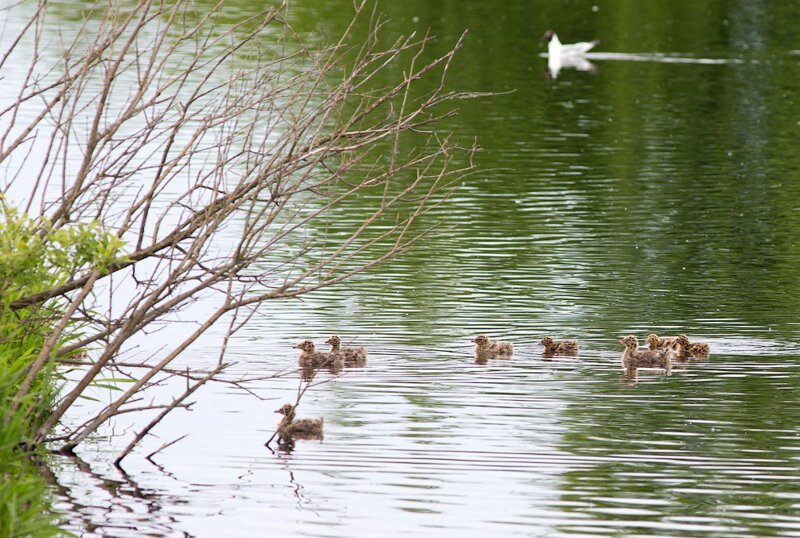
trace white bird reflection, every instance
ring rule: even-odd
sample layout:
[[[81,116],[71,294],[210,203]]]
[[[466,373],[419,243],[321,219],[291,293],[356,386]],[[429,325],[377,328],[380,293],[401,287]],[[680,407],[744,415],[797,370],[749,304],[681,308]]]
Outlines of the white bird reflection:
[[[586,59],[584,56],[576,55],[565,56],[561,55],[548,55],[548,70],[550,78],[554,80],[557,78],[562,68],[572,68],[581,71],[589,72],[593,74],[597,72],[596,66]]]

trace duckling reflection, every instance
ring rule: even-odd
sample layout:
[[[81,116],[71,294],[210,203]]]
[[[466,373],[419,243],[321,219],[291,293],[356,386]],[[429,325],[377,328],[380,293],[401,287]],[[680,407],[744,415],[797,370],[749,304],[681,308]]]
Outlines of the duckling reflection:
[[[277,429],[279,444],[285,444],[293,442],[295,440],[323,440],[323,419],[295,419],[295,407],[290,404],[286,404],[274,412],[284,415]]]
[[[351,367],[362,367],[366,364],[367,358],[367,352],[365,348],[361,346],[356,347],[352,346],[341,347],[341,337],[334,335],[325,341],[331,346],[329,353],[342,358],[344,366]]]
[[[544,336],[540,342],[541,345],[544,346],[544,356],[561,355],[574,356],[578,354],[579,350],[579,343],[575,340],[555,340],[549,336]]]
[[[305,366],[300,368],[300,376],[302,381],[309,383],[314,380],[315,376],[319,372],[321,368],[316,367],[312,366]],[[333,368],[328,368],[328,371],[333,374],[337,374],[340,373],[341,369]]]
[[[628,335],[618,341],[625,347],[622,357],[622,365],[628,376],[635,376],[638,368],[649,368],[664,369],[668,375],[671,373],[671,358],[673,354],[672,350],[668,348],[653,350],[640,350],[638,339],[633,335]]]
[[[475,344],[475,354],[477,361],[484,361],[491,358],[510,358],[513,354],[513,346],[510,342],[493,341],[484,335],[480,335],[471,341]]]

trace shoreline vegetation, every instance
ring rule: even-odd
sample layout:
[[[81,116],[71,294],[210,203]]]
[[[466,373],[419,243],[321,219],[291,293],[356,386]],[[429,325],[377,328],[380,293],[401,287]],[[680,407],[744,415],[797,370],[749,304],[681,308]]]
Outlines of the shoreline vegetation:
[[[70,279],[74,267],[92,266],[100,270],[119,256],[121,242],[112,235],[101,231],[97,223],[71,225],[55,229],[45,220],[35,220],[8,206],[4,197],[0,197],[0,342],[0,411],[3,421],[0,430],[0,526],[1,536],[45,536],[59,534],[55,516],[47,507],[47,482],[39,473],[34,459],[44,455],[31,441],[55,405],[63,379],[55,359],[67,359],[77,351],[59,356],[59,352],[80,336],[84,323],[79,317],[67,314],[69,310],[62,299],[15,309],[10,306],[17,299],[61,285]]]
[[[115,3],[88,13],[67,32],[58,32],[59,7],[42,0],[14,35],[3,37],[0,76],[17,84],[0,106],[0,160],[6,178],[0,188],[0,415],[4,423],[0,437],[0,535],[58,535],[57,518],[48,508],[47,484],[28,457],[51,451],[71,454],[106,422],[123,413],[142,413],[152,420],[135,433],[115,461],[118,466],[171,410],[189,407],[188,397],[210,380],[242,387],[258,379],[225,379],[227,341],[268,301],[296,297],[342,282],[411,248],[418,239],[432,231],[422,217],[445,201],[472,168],[473,145],[463,146],[449,133],[436,130],[435,122],[456,112],[455,101],[475,95],[446,91],[445,78],[462,41],[428,63],[419,59],[431,37],[412,35],[382,47],[379,37],[381,22],[362,2],[356,6],[353,23],[333,46],[311,47],[285,23],[286,4],[234,22],[223,16],[224,3],[200,7],[186,0],[166,4],[144,0],[131,5]],[[193,329],[155,356],[126,362],[126,343],[191,305],[201,296],[212,307]],[[170,369],[172,362],[215,323],[228,323],[215,365]],[[86,422],[67,427],[63,420],[88,389],[101,386],[114,392]],[[142,395],[167,376],[185,377],[185,387],[165,400],[142,404]],[[356,24],[370,24],[369,39],[355,47],[344,45]],[[345,211],[358,221],[332,237],[323,232]],[[348,211],[348,201],[368,194],[374,202],[355,213]],[[23,63],[26,75],[5,76],[6,70]],[[45,54],[57,45],[64,54]],[[394,81],[376,87],[376,79]]]

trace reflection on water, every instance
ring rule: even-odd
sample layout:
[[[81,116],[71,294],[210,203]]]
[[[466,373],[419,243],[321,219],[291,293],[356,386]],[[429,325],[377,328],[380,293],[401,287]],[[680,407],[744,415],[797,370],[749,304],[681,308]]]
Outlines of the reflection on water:
[[[633,383],[625,378],[619,364],[620,350],[592,341],[578,358],[541,356],[535,342],[522,342],[515,357],[474,364],[470,345],[454,341],[432,348],[394,345],[382,350],[376,340],[369,343],[373,356],[368,368],[349,370],[338,379],[321,371],[319,381],[330,381],[309,391],[302,405],[303,416],[325,416],[325,441],[298,441],[291,451],[268,452],[262,445],[275,426],[273,401],[257,404],[214,387],[199,410],[206,430],[200,431],[178,421],[172,427],[192,430],[189,440],[156,458],[169,476],[131,459],[131,473],[166,497],[157,502],[158,526],[171,519],[193,535],[217,535],[233,526],[240,535],[258,535],[268,531],[286,535],[333,536],[388,532],[395,534],[422,530],[444,535],[479,531],[543,535],[620,532],[685,535],[716,533],[748,535],[800,524],[796,509],[800,437],[796,423],[800,359],[785,343],[714,340],[712,360],[677,364],[670,376],[643,371]],[[259,389],[283,402],[294,394],[297,379],[284,379]],[[141,501],[107,503],[93,485],[95,501],[80,511],[97,514],[99,505],[112,512]],[[274,368],[289,359],[275,350],[265,367]],[[87,483],[62,469],[61,475],[75,487]],[[262,361],[253,351],[249,369]],[[175,505],[174,495],[182,496],[184,505]]]
[[[47,480],[59,501],[54,508],[63,513],[66,526],[80,530],[86,535],[121,536],[142,536],[139,532],[142,527],[142,514],[148,514],[146,534],[153,536],[173,534],[179,526],[177,518],[170,516],[168,512],[185,504],[186,500],[179,495],[172,495],[142,487],[132,478],[120,470],[112,474],[96,472],[88,462],[80,458],[63,456],[48,465],[42,462],[37,466]],[[83,491],[91,491],[91,496],[84,495]]]
[[[91,471],[70,459],[56,459],[54,471],[70,529],[101,535],[326,536],[487,533],[545,536],[589,534],[712,535],[787,535],[800,530],[800,429],[800,351],[797,346],[800,296],[800,154],[796,151],[799,67],[796,61],[798,14],[756,3],[648,2],[592,7],[591,2],[547,3],[531,15],[527,2],[416,2],[381,4],[389,16],[385,37],[430,27],[444,48],[468,26],[471,36],[453,71],[453,87],[513,93],[462,104],[454,127],[466,137],[479,136],[483,171],[458,189],[449,204],[430,214],[441,227],[412,252],[340,289],[323,291],[301,302],[279,303],[255,319],[235,343],[233,374],[267,375],[297,363],[293,343],[338,334],[370,349],[367,367],[319,373],[301,405],[300,415],[325,418],[324,442],[297,442],[293,451],[270,451],[263,446],[278,423],[273,409],[295,397],[301,372],[250,387],[264,402],[229,386],[215,385],[200,393],[192,412],[171,416],[142,455],[188,432],[191,436],[153,457],[159,468],[138,457],[126,461],[127,478],[111,467],[119,422],[82,454]],[[711,359],[677,364],[669,376],[649,371],[627,380],[620,367],[621,335],[686,334],[711,343]],[[532,37],[551,27],[602,38],[604,50],[629,52],[588,57],[601,66],[595,76],[564,69],[553,82],[540,76],[548,66]],[[350,2],[298,2],[293,15],[299,32],[337,34]],[[515,357],[476,364],[470,339],[481,333],[515,343]],[[541,357],[543,335],[581,340],[579,357]],[[348,230],[361,208],[355,199],[319,234],[333,237]],[[201,348],[186,359],[203,362]]]
[[[564,448],[573,454],[598,458],[589,471],[566,473],[562,499],[575,502],[574,511],[589,514],[598,519],[591,524],[612,530],[624,527],[636,532],[655,532],[679,535],[696,532],[765,533],[779,529],[797,528],[796,487],[792,484],[799,474],[795,462],[800,445],[796,425],[789,415],[772,411],[774,405],[796,407],[794,396],[784,401],[782,395],[792,392],[798,380],[797,356],[783,356],[752,361],[747,357],[724,356],[705,363],[690,365],[683,377],[647,387],[647,393],[616,394],[613,421],[600,414],[595,406],[572,405],[561,415],[571,433],[564,436]],[[637,516],[619,520],[623,513]]]
[[[560,72],[564,68],[593,73],[596,73],[597,69],[595,65],[588,61],[586,57],[582,56],[562,56],[555,55],[548,57],[547,66],[551,79],[557,79]]]

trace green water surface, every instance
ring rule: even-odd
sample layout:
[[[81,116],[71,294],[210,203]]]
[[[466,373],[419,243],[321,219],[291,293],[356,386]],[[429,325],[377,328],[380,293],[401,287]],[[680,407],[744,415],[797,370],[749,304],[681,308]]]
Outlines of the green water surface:
[[[440,226],[411,252],[340,287],[280,306],[253,320],[239,343],[238,358],[247,372],[277,370],[292,363],[292,342],[339,333],[371,349],[368,366],[311,391],[303,413],[326,418],[325,442],[300,444],[291,454],[271,455],[260,446],[275,424],[262,418],[278,404],[246,401],[242,395],[211,386],[200,399],[193,419],[175,419],[165,439],[190,430],[193,436],[161,456],[166,476],[142,464],[131,476],[154,489],[147,496],[107,502],[96,485],[93,504],[74,508],[76,530],[125,504],[149,508],[149,520],[121,514],[129,527],[176,534],[258,536],[269,530],[285,535],[562,535],[787,536],[800,532],[800,355],[798,351],[800,295],[800,3],[712,1],[412,1],[380,3],[386,23],[380,38],[385,45],[413,31],[434,36],[423,57],[445,53],[467,28],[465,44],[450,69],[448,88],[499,94],[457,102],[458,114],[437,127],[479,144],[478,170],[460,184],[448,204],[427,216],[423,224]],[[711,344],[712,358],[680,365],[671,376],[645,375],[633,383],[620,372],[621,335],[686,334]],[[351,0],[292,0],[288,20],[312,44],[333,39],[345,29],[353,9]],[[554,79],[537,38],[551,28],[566,42],[600,39],[592,72],[563,68]],[[517,353],[512,361],[475,365],[469,340],[480,332],[515,342]],[[583,350],[579,359],[544,360],[537,342],[545,334],[580,339]],[[327,237],[353,229],[375,201],[366,196],[352,201],[328,222]],[[263,383],[265,395],[290,398],[297,379]],[[231,3],[231,19],[249,12],[250,3]],[[84,483],[65,471],[62,480],[80,488]],[[367,37],[364,23],[352,36],[354,44]]]

